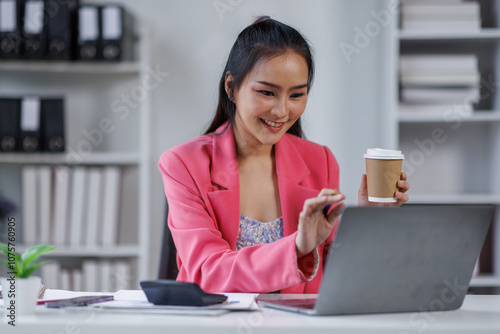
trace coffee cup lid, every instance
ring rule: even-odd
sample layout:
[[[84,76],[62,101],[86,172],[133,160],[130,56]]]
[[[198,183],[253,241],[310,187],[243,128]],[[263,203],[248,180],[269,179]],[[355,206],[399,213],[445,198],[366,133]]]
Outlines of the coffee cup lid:
[[[364,158],[377,159],[404,159],[404,156],[400,150],[392,150],[377,148],[368,148],[366,153],[364,154]]]

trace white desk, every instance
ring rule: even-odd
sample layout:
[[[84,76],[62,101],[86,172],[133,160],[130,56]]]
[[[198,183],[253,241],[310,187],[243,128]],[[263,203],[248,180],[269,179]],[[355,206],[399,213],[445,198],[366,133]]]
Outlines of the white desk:
[[[18,320],[15,328],[6,324],[4,318],[0,326],[0,333],[5,334],[87,334],[152,334],[159,333],[163,334],[178,333],[186,334],[193,333],[250,334],[267,333],[271,334],[284,333],[289,334],[298,333],[302,334],[317,333],[393,333],[401,334],[412,333],[500,333],[500,295],[468,295],[461,310],[433,313],[411,313],[341,316],[313,317],[269,309],[262,309],[252,312],[234,312],[213,317],[140,314],[130,314],[90,311],[84,308],[78,311],[58,310],[42,308],[38,314],[24,318],[21,324]]]

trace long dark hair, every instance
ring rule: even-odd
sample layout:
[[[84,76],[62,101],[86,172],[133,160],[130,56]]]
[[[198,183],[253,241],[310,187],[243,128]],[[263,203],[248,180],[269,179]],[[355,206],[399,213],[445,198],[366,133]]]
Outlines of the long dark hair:
[[[238,36],[231,50],[224,70],[221,77],[219,85],[219,98],[215,116],[205,133],[208,134],[213,132],[227,120],[230,124],[234,123],[236,106],[229,98],[225,88],[225,79],[228,74],[232,75],[234,79],[230,88],[231,92],[236,88],[240,87],[248,73],[252,70],[256,63],[260,61],[284,54],[288,51],[292,51],[302,55],[305,59],[308,66],[308,71],[307,90],[310,90],[312,84],[314,73],[314,63],[310,46],[305,38],[295,29],[287,25],[273,19],[268,16],[261,16],[252,24],[243,30]],[[303,134],[300,117],[287,132],[294,135],[303,138]]]

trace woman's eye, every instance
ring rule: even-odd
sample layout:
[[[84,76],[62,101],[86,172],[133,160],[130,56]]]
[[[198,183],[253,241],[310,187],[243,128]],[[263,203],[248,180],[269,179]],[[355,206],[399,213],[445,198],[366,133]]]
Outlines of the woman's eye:
[[[261,90],[259,92],[264,95],[267,96],[274,96],[273,92],[269,91]]]
[[[298,98],[305,95],[303,94],[305,93],[295,93],[290,96],[293,98]]]

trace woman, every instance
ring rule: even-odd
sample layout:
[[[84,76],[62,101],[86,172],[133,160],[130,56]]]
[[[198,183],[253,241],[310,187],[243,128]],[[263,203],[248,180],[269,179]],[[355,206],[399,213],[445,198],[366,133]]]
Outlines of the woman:
[[[320,285],[324,253],[333,236],[336,222],[344,207],[344,195],[338,193],[339,177],[338,164],[328,148],[303,139],[300,118],[305,108],[314,73],[313,59],[308,43],[295,29],[268,17],[262,17],[241,32],[232,48],[220,82],[217,112],[211,125],[204,135],[166,151],[160,158],[159,167],[162,174],[169,207],[168,223],[178,252],[179,280],[198,283],[203,290],[215,292],[248,292],[317,293]],[[399,206],[408,200],[406,176],[403,172],[396,195]],[[363,175],[358,201],[362,205],[367,205],[366,176]],[[327,204],[332,206],[327,214],[323,212]]]

